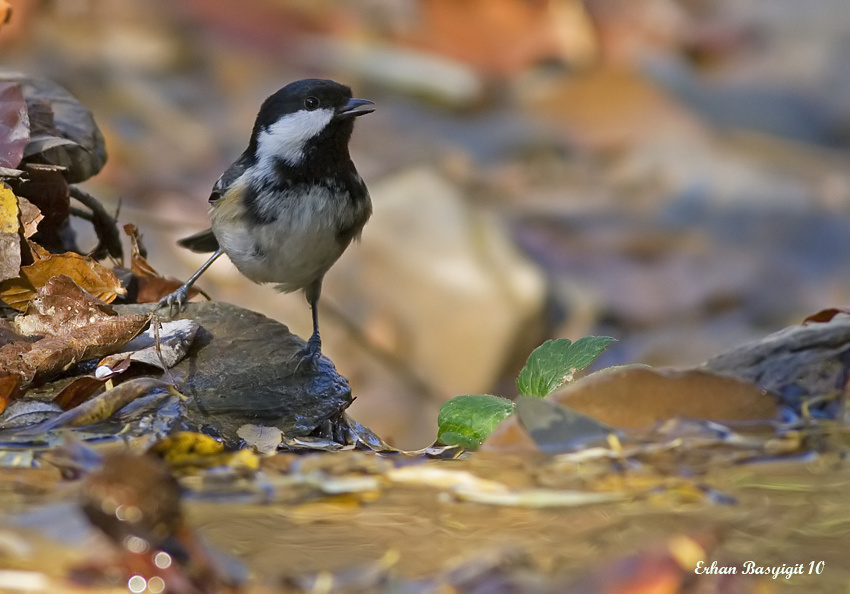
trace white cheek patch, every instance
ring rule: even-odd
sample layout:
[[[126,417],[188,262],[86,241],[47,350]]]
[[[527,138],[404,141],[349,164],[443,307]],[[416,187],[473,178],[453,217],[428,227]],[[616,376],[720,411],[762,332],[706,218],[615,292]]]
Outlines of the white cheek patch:
[[[321,133],[335,115],[333,109],[320,109],[312,111],[303,110],[285,116],[258,134],[258,148],[257,152],[258,160],[261,166],[271,166],[275,159],[279,159],[293,166],[299,164],[303,158],[304,145],[312,138]]]

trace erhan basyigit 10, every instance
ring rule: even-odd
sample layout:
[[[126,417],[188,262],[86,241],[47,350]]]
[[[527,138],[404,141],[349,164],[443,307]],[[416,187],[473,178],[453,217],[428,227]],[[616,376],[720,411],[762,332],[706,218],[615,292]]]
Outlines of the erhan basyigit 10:
[[[290,292],[303,289],[312,310],[313,331],[305,346],[298,353],[299,365],[314,362],[321,352],[317,307],[324,275],[354,239],[358,238],[372,211],[369,194],[350,157],[348,145],[356,117],[375,111],[372,101],[353,98],[350,88],[330,80],[307,79],[290,83],[266,99],[259,110],[247,148],[216,182],[211,193],[211,228],[179,241],[180,245],[196,252],[213,254],[208,261],[181,287],[160,301],[159,306],[181,309],[187,301],[189,288],[220,255],[226,254],[243,275],[256,283],[273,283],[280,291]]]

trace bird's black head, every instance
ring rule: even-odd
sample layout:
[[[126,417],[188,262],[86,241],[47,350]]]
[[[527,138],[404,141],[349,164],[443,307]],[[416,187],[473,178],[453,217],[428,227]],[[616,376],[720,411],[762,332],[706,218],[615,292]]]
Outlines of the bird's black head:
[[[304,164],[314,158],[333,159],[347,156],[348,144],[353,128],[354,117],[372,112],[375,108],[371,101],[352,98],[351,88],[330,80],[318,79],[306,79],[290,83],[266,99],[257,116],[249,147],[260,161],[277,160],[293,167]]]

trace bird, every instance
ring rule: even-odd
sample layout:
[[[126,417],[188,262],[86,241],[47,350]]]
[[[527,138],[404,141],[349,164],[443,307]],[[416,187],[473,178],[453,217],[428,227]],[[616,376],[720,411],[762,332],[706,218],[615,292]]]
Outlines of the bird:
[[[372,214],[372,204],[366,185],[351,159],[348,145],[353,132],[355,118],[373,112],[376,106],[370,100],[353,98],[349,86],[327,79],[305,79],[289,83],[268,97],[261,105],[252,130],[248,146],[241,155],[215,182],[210,197],[210,228],[178,241],[179,245],[199,253],[212,253],[209,259],[179,288],[159,301],[158,307],[168,307],[169,313],[182,310],[188,300],[189,287],[224,253],[245,277],[257,283],[271,283],[282,293],[303,290],[312,312],[312,334],[295,356],[298,361],[296,370],[304,364],[315,367],[322,345],[319,330],[318,303],[325,274],[354,240],[359,239],[364,226]]]

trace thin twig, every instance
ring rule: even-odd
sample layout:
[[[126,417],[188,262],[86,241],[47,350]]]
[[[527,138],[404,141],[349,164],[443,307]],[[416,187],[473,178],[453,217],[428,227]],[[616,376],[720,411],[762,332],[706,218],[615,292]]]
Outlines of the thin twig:
[[[101,259],[108,255],[117,260],[123,261],[123,249],[117,224],[116,218],[109,214],[100,202],[91,195],[71,184],[70,189],[71,196],[92,211],[91,219],[83,217],[91,221],[99,241],[91,256],[96,259]]]

